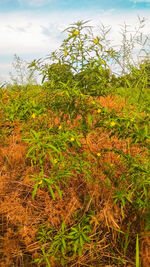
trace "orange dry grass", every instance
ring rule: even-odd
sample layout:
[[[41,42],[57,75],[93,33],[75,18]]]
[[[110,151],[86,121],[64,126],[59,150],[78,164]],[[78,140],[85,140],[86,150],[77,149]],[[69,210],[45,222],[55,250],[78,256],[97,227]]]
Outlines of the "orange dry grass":
[[[110,189],[107,185],[105,171],[108,169],[112,170],[112,185],[114,179],[119,181],[119,177],[127,170],[117,153],[111,151],[105,152],[105,149],[111,150],[115,148],[120,150],[126,154],[136,155],[142,152],[142,148],[138,145],[131,145],[131,140],[122,139],[118,139],[117,135],[110,138],[110,132],[103,129],[98,129],[93,132],[88,134],[86,138],[81,139],[82,146],[80,150],[89,152],[88,161],[93,165],[92,170],[91,179],[88,183],[84,178],[84,175],[78,175],[69,179],[67,186],[61,185],[61,189],[63,193],[63,197],[61,200],[55,190],[56,201],[53,201],[47,189],[42,189],[38,188],[35,200],[32,200],[32,192],[35,184],[30,179],[30,175],[37,174],[39,170],[36,166],[32,167],[25,159],[27,149],[27,145],[21,141],[22,137],[20,132],[22,125],[14,124],[14,130],[7,141],[7,145],[0,146],[0,235],[2,236],[0,242],[1,262],[1,266],[14,266],[18,267],[24,266],[28,266],[31,260],[39,256],[39,251],[40,245],[36,240],[36,234],[39,226],[45,223],[59,229],[63,219],[65,219],[65,223],[70,226],[74,223],[73,218],[80,210],[82,215],[89,211],[91,205],[96,215],[93,219],[95,223],[95,229],[100,222],[100,229],[104,231],[102,241],[102,243],[96,244],[100,250],[100,254],[108,255],[107,249],[109,242],[105,236],[106,232],[110,234],[111,228],[120,229],[126,216],[122,214],[118,204],[113,204],[114,185]],[[114,109],[118,111],[124,106],[124,102],[118,104],[115,98],[109,97],[99,97],[100,104]],[[52,118],[47,118],[49,128],[54,125],[60,126],[60,119],[52,113]],[[78,125],[81,118],[79,114],[73,124],[68,119],[66,115],[66,120],[70,129]],[[75,156],[77,152],[72,147],[69,151]],[[112,242],[116,242],[116,235],[111,235]],[[45,169],[50,168],[45,160]],[[96,157],[99,152],[101,153],[100,157]],[[86,261],[86,255],[83,255],[84,260]],[[92,157],[94,155],[95,159]]]
[[[57,196],[57,191],[55,194],[57,201],[54,202],[47,191],[43,191],[38,188],[36,198],[33,202],[31,195],[33,188],[33,183],[29,179],[30,175],[36,172],[35,168],[28,166],[25,161],[26,147],[25,143],[21,143],[21,136],[19,134],[10,137],[10,141],[8,146],[4,146],[0,148],[1,152],[0,163],[0,211],[1,217],[0,221],[2,238],[0,251],[2,252],[3,256],[1,260],[1,266],[9,266],[14,264],[12,263],[18,264],[14,266],[22,266],[20,262],[23,255],[30,252],[31,249],[35,254],[40,246],[36,242],[35,236],[37,231],[36,225],[39,225],[45,223],[50,223],[54,227],[58,227],[64,218],[66,218],[66,223],[70,223],[72,215],[79,209],[80,209],[82,205],[78,196],[78,193],[74,191],[73,185],[69,188],[65,190],[66,195],[65,198],[61,199]]]
[[[117,96],[113,96],[109,95],[105,97],[102,96],[98,98],[98,100],[103,107],[106,107],[111,110],[112,109],[113,109],[117,112],[121,110],[121,109],[125,107],[125,99],[123,98],[122,97],[120,101]]]
[[[141,248],[140,253],[141,251],[142,265],[144,267],[149,267],[150,265],[150,232],[143,233],[143,236],[141,238]]]

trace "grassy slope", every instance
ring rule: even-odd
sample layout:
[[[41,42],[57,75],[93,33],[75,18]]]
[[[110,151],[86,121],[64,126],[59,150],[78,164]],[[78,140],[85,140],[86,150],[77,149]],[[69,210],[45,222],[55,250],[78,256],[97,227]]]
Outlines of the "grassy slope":
[[[30,262],[36,260],[31,266],[123,266],[135,266],[136,244],[137,233],[149,232],[148,218],[149,200],[149,115],[146,110],[147,102],[141,103],[142,112],[132,103],[135,98],[132,94],[130,100],[131,106],[124,97],[119,98],[118,93],[104,97],[92,97],[81,94],[75,96],[65,91],[50,92],[40,87],[29,86],[28,88],[15,88],[1,91],[0,122],[0,231],[1,238],[0,242],[2,249],[0,250],[1,266],[30,266]],[[149,260],[148,249],[144,247],[148,242],[149,236],[140,236],[141,260],[144,266]]]

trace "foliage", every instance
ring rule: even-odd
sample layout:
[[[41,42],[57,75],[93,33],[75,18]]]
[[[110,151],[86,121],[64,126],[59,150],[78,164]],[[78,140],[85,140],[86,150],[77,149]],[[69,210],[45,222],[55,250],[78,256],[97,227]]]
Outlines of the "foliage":
[[[36,266],[104,266],[108,265],[117,266],[140,266],[140,262],[146,257],[147,262],[147,247],[149,243],[148,231],[150,227],[149,222],[150,214],[149,210],[150,190],[149,152],[150,148],[149,106],[147,98],[149,89],[149,61],[142,61],[138,67],[125,62],[123,75],[117,78],[111,74],[109,63],[119,61],[119,56],[109,45],[107,50],[106,36],[109,29],[104,28],[99,36],[94,36],[91,27],[87,26],[87,22],[79,21],[66,29],[68,36],[63,42],[59,51],[51,54],[52,64],[44,64],[40,59],[31,63],[30,67],[40,71],[43,78],[43,85],[20,85],[16,83],[10,87],[0,88],[0,176],[0,207],[1,235],[0,242],[3,248],[0,255],[2,266],[27,266],[31,263]],[[123,49],[124,56],[132,48],[127,41]],[[126,73],[125,68],[130,68],[130,73]]]
[[[47,259],[47,261],[52,257],[53,257],[53,261],[59,261],[61,264],[63,266],[69,262],[73,261],[76,257],[76,255],[81,256],[84,248],[84,244],[90,242],[90,239],[88,235],[90,234],[91,230],[91,228],[89,222],[90,217],[87,217],[86,220],[83,218],[81,223],[71,227],[70,229],[67,229],[64,220],[62,223],[61,228],[57,231],[51,227],[49,228],[48,228],[44,225],[42,229],[38,232],[38,236],[37,239],[40,240],[41,244],[47,242],[49,243],[49,248],[46,248],[46,252],[43,245],[42,248],[42,253],[41,258],[35,260],[34,262],[38,263],[38,264],[45,260],[45,255]],[[49,266],[51,266],[50,261],[49,262]]]
[[[43,77],[43,82],[45,79],[49,82],[45,84],[51,89],[55,90],[62,87],[63,84],[67,85],[71,88],[76,86],[80,89],[82,93],[94,95],[103,95],[108,93],[107,85],[110,83],[112,78],[109,69],[106,62],[113,61],[117,56],[117,52],[116,54],[112,47],[105,49],[102,44],[104,40],[102,35],[106,35],[106,31],[109,31],[104,28],[101,36],[94,36],[92,30],[90,26],[86,25],[88,22],[79,21],[66,29],[68,36],[63,42],[58,52],[51,52],[53,53],[47,58],[57,63],[52,63],[51,65],[43,64],[41,60],[34,61],[30,64],[30,68],[38,70],[42,73]]]

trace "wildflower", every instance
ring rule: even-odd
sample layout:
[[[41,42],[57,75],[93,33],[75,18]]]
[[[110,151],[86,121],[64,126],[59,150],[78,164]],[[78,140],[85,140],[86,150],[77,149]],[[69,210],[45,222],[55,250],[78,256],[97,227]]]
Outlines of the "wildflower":
[[[38,184],[42,184],[43,182],[41,179]]]
[[[116,125],[116,123],[112,121],[110,124],[111,128],[112,127]]]
[[[94,39],[93,41],[96,45],[97,44],[99,40],[98,39]]]
[[[64,52],[66,57],[68,54],[68,53],[65,49]]]
[[[99,109],[98,108],[97,113],[101,113],[101,109]]]
[[[79,33],[80,32],[76,30],[73,32],[74,35],[78,35]]]
[[[131,122],[135,121],[134,120],[134,118],[131,118]]]
[[[36,115],[34,112],[31,116],[31,118],[35,119]]]
[[[58,128],[60,131],[62,128],[61,124]]]
[[[90,102],[94,105],[95,103],[95,101]]]
[[[69,140],[72,142],[75,140],[73,137]]]
[[[103,59],[102,62],[101,60],[102,64],[106,65],[106,63]]]
[[[54,159],[54,163],[56,164],[58,162],[57,159]]]
[[[101,153],[97,153],[97,156],[100,157],[101,155]]]

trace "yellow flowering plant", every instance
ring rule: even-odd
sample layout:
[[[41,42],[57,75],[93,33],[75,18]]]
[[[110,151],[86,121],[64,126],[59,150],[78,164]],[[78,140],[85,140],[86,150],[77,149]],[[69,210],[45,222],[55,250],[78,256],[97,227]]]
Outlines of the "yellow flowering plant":
[[[78,29],[77,31],[76,29],[73,33],[74,35],[78,35],[79,33]]]
[[[34,112],[31,116],[31,118],[35,119],[36,118],[36,114]]]
[[[43,80],[46,79],[50,81],[50,87],[57,88],[61,89],[62,85],[65,87],[69,85],[74,87],[78,85],[78,87],[84,95],[89,92],[92,96],[96,96],[104,95],[108,93],[110,87],[107,86],[110,81],[110,73],[109,68],[106,68],[106,63],[105,59],[109,58],[109,61],[114,58],[114,54],[109,51],[104,50],[102,36],[94,36],[92,31],[92,27],[88,25],[88,21],[79,21],[69,26],[63,32],[67,32],[67,36],[62,43],[59,50],[51,53],[49,59],[55,62],[57,62],[49,66],[45,65],[45,69],[41,67],[43,75]],[[103,27],[103,31],[108,32],[108,29],[107,31]],[[64,72],[60,75],[62,70]]]
[[[55,197],[55,196],[53,188],[55,188],[55,189],[58,193],[60,198],[62,197],[62,193],[53,176],[51,174],[51,177],[45,177],[44,173],[43,172],[42,170],[38,175],[31,175],[31,177],[34,177],[30,180],[35,181],[33,193],[32,191],[32,199],[34,199],[37,193],[38,188],[39,186],[43,188],[44,187],[48,187],[50,194],[53,200],[57,199]]]
[[[103,65],[107,65],[106,64],[105,60],[103,60],[101,61]]]
[[[68,53],[65,49],[64,51],[65,57],[66,55],[67,57]]]
[[[114,127],[116,124],[113,120],[110,124],[111,127]]]
[[[98,39],[94,39],[93,41],[96,45],[99,41]]]
[[[54,159],[54,160],[55,165],[58,161],[57,159]]]

